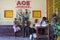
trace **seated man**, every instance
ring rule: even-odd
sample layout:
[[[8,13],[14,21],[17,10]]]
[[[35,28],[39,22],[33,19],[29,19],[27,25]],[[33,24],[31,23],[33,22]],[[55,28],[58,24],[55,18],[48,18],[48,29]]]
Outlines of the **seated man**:
[[[38,18],[37,20],[36,18],[34,24],[30,23],[30,40],[32,40],[32,36],[33,38],[33,39],[37,37],[36,32],[36,26],[39,26],[38,22]]]

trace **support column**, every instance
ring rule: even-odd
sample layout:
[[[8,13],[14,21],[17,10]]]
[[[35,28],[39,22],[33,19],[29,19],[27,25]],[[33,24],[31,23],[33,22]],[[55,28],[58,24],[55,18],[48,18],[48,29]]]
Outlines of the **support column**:
[[[55,13],[55,0],[53,0],[53,13]]]

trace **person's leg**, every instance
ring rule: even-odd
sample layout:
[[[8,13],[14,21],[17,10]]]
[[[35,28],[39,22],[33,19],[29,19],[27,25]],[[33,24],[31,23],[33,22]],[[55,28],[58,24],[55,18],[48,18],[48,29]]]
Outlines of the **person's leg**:
[[[16,36],[17,31],[16,26],[17,25],[13,25],[14,35]]]
[[[17,36],[17,32],[15,32],[15,38]]]
[[[32,35],[33,37],[32,33],[33,34],[32,28],[29,29],[30,34],[29,39],[32,40]]]
[[[33,39],[35,39],[37,37],[36,32],[36,31],[33,27]]]
[[[43,27],[42,29],[42,35],[46,34],[45,33],[45,29]]]
[[[46,36],[47,34],[48,36],[49,30],[47,26],[44,30]]]
[[[25,37],[28,37],[29,35],[29,29],[31,29],[27,26],[26,26],[24,30],[25,34],[24,32]],[[30,30],[30,31],[31,31],[32,30]]]
[[[40,27],[38,30],[39,35],[41,35],[42,34],[41,29]]]
[[[24,37],[26,37],[26,25],[24,28]]]
[[[49,34],[50,40],[54,40],[54,32],[52,27],[54,26],[50,26],[49,29]]]

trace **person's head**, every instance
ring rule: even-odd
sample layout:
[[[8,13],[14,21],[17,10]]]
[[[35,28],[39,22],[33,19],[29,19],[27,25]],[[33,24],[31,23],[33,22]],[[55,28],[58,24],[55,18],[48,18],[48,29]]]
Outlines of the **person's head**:
[[[56,14],[55,12],[52,16],[52,20],[56,20],[54,21],[57,22],[57,18],[58,19]]]
[[[13,19],[16,20],[17,20],[17,18]]]
[[[48,23],[48,19],[45,17],[43,17],[41,21],[42,24],[44,21]]]
[[[51,15],[53,16],[51,17],[57,17],[56,13],[55,13]]]
[[[42,20],[45,21],[48,19],[45,17],[43,17]]]
[[[27,21],[27,26],[28,26],[32,23],[30,21]]]
[[[35,19],[35,23],[39,22],[38,21],[38,19]]]

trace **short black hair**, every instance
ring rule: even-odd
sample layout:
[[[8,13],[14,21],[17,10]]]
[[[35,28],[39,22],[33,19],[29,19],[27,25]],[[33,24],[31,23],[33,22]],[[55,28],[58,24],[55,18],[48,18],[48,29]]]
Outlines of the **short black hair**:
[[[44,17],[43,16],[43,20],[46,20],[48,18]]]
[[[17,18],[14,19],[17,20]]]

